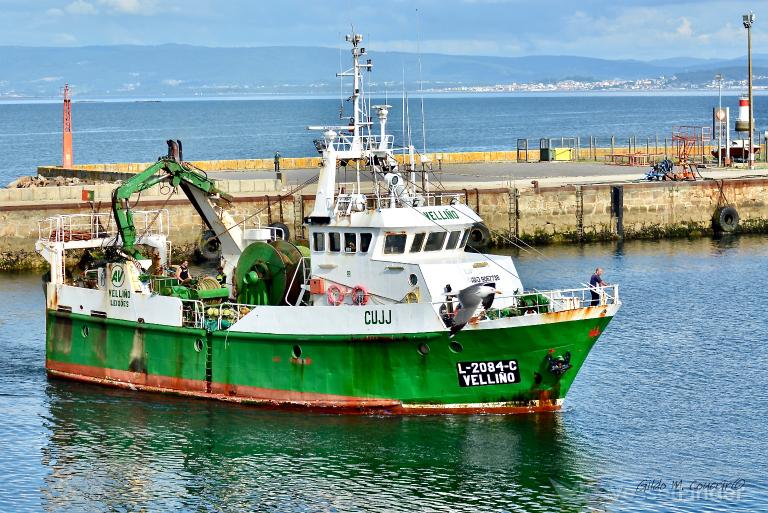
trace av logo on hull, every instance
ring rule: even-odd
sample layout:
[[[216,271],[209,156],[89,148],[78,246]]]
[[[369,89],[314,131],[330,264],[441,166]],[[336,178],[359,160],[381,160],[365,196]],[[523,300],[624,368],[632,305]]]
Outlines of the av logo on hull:
[[[114,265],[112,268],[111,280],[112,286],[118,288],[123,285],[125,277],[125,272],[122,266],[118,265]]]

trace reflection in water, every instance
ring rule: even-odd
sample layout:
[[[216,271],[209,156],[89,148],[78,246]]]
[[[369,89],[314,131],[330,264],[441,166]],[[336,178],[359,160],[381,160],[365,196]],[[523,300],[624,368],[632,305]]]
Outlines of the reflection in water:
[[[50,438],[43,450],[43,463],[50,468],[43,489],[46,511],[102,509],[164,511],[187,508],[290,511],[450,509],[470,511],[524,505],[527,511],[547,511],[561,503],[557,494],[549,485],[551,481],[577,483],[596,469],[584,467],[585,457],[573,449],[559,414],[513,416],[352,417],[265,411],[225,404],[154,395],[143,395],[51,380],[47,388]]]

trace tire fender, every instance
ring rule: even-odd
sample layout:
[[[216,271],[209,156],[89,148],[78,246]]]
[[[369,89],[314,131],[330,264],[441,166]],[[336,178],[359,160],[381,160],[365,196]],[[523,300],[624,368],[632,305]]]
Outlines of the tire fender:
[[[713,218],[713,227],[717,232],[730,233],[736,230],[738,226],[740,218],[737,209],[732,206],[725,206],[717,209]]]

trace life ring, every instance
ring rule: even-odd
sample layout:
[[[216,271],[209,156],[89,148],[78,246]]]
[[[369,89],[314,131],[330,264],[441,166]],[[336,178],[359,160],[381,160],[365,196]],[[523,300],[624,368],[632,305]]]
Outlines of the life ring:
[[[327,300],[330,305],[337,306],[343,303],[345,295],[344,291],[337,285],[330,285],[327,289]]]
[[[477,250],[481,250],[487,247],[490,241],[490,231],[484,223],[480,222],[475,222],[470,230],[467,246],[468,251]]]
[[[719,232],[730,233],[737,229],[739,221],[739,214],[735,207],[731,206],[727,206],[717,209],[713,218],[714,229]]]
[[[351,294],[352,302],[356,305],[362,306],[367,304],[369,300],[369,292],[361,285],[356,285],[352,290]]]

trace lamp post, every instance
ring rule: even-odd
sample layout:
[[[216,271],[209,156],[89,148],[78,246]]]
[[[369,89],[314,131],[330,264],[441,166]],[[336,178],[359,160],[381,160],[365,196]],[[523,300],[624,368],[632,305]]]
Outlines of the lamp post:
[[[747,31],[748,47],[748,85],[749,107],[749,150],[748,154],[749,170],[754,168],[753,142],[754,132],[753,108],[752,75],[751,42],[751,28],[755,20],[755,15],[751,11],[747,14],[743,15],[743,25]]]
[[[717,136],[718,146],[718,167],[722,167],[722,134],[723,120],[721,119],[722,115],[722,109],[721,90],[723,78],[723,74],[718,74],[714,77],[718,82],[718,109],[716,118],[717,120],[717,128],[718,132]]]

